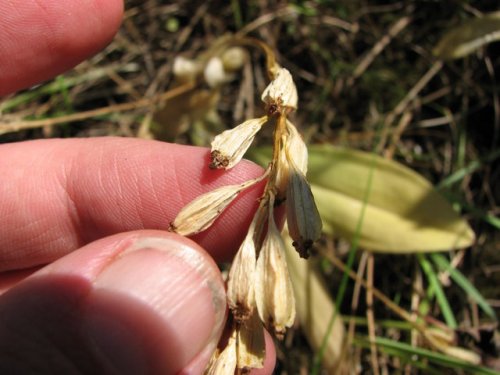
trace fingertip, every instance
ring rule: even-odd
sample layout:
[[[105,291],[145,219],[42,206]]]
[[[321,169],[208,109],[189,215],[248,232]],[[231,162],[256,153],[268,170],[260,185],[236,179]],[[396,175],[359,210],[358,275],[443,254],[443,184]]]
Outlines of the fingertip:
[[[52,77],[70,68],[98,51],[111,41],[121,22],[124,4],[122,0],[56,1],[42,1],[29,0],[0,2],[0,66],[0,95],[4,95],[29,86]]]

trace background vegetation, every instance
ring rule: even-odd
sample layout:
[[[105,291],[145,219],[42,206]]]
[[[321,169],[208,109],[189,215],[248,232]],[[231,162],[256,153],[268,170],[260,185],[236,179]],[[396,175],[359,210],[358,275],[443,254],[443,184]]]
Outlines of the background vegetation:
[[[500,310],[500,162],[500,103],[499,99],[500,51],[498,41],[482,48],[462,59],[442,62],[431,53],[444,34],[464,21],[498,9],[498,1],[445,1],[421,0],[399,1],[176,1],[126,1],[126,13],[122,28],[111,45],[96,56],[54,80],[0,101],[0,143],[38,138],[103,136],[154,137],[163,140],[204,145],[216,133],[262,111],[258,96],[267,82],[261,69],[262,55],[251,51],[253,64],[234,81],[221,89],[216,100],[202,100],[193,107],[184,103],[178,114],[186,109],[190,114],[166,129],[154,101],[173,86],[172,63],[177,56],[194,57],[226,33],[243,32],[265,41],[276,51],[280,63],[293,73],[298,87],[300,108],[294,120],[308,143],[337,145],[373,152],[401,163],[418,172],[436,185],[473,228],[477,239],[470,249],[445,254],[450,261],[492,306],[497,317]],[[458,323],[459,345],[479,353],[483,365],[499,370],[497,320],[484,313],[462,288],[450,280],[449,273],[436,273]],[[392,300],[408,310],[415,291],[415,278],[423,265],[412,255],[378,255],[374,257],[373,284]],[[349,284],[341,306],[342,317],[356,316],[358,324],[350,355],[353,372],[375,373],[369,347],[361,338],[366,334],[366,302],[356,294],[354,284]],[[301,331],[292,330],[278,346],[278,374],[309,373],[314,367],[314,353]],[[428,373],[440,367],[425,367],[425,355],[407,367],[395,348],[377,351],[378,365],[381,372],[417,373],[420,366]],[[374,302],[377,335],[397,340],[405,337],[404,330],[390,320],[395,318],[383,303]],[[318,265],[334,300],[342,274],[326,260]],[[345,260],[349,245],[338,238],[325,238],[323,248]],[[443,319],[440,305],[430,298],[427,312],[429,319]],[[420,295],[425,296],[430,283],[422,281]],[[355,258],[355,270],[363,258],[361,251]],[[261,144],[268,144],[268,135],[260,138]],[[458,366],[452,371],[471,371]]]

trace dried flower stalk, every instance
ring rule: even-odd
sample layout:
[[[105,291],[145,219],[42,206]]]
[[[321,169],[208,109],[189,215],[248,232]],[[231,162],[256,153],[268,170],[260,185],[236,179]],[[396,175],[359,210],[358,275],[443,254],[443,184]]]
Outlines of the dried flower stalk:
[[[288,228],[295,247],[301,257],[308,257],[314,242],[320,237],[322,226],[310,187],[306,179],[308,154],[306,146],[296,128],[288,118],[289,114],[298,108],[298,94],[291,73],[277,64],[272,50],[263,42],[250,38],[228,39],[213,49],[218,53],[207,57],[204,69],[192,64],[179,65],[178,69],[183,73],[197,69],[204,72],[207,83],[212,86],[223,82],[225,73],[219,62],[227,58],[229,52],[244,55],[238,48],[242,46],[254,46],[263,50],[267,60],[266,68],[271,81],[262,94],[266,116],[248,120],[239,125],[216,136],[212,143],[210,169],[228,169],[234,167],[242,158],[260,129],[267,123],[274,123],[273,158],[266,172],[260,177],[238,185],[226,186],[200,196],[184,207],[172,223],[170,229],[182,235],[194,234],[208,228],[228,205],[245,189],[266,178],[267,182],[258,209],[229,271],[227,297],[229,307],[233,317],[230,337],[225,349],[216,351],[206,371],[207,374],[231,374],[263,366],[264,352],[263,325],[279,338],[283,337],[287,328],[293,325],[295,318],[295,300],[284,252],[285,245],[275,222],[274,207],[286,201]]]

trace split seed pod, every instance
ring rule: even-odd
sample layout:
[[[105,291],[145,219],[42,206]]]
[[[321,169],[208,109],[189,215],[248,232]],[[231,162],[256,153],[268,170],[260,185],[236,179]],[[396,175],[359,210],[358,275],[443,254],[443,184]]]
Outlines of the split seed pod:
[[[236,331],[234,331],[229,339],[227,344],[223,351],[219,353],[218,352],[214,353],[204,373],[206,375],[234,375],[237,367],[237,342]]]
[[[286,213],[288,230],[291,237],[294,240],[293,245],[297,250],[300,256],[306,259],[309,255],[309,251],[312,246],[313,242],[320,238],[322,230],[322,225],[321,218],[317,209],[310,186],[301,170],[297,167],[293,161],[289,157],[290,171],[289,182],[287,188]]]
[[[280,200],[286,198],[286,192],[289,180],[290,170],[289,159],[291,159],[303,174],[306,176],[308,164],[308,153],[307,148],[301,136],[294,125],[290,121],[286,120],[286,126],[287,132],[281,136],[281,147],[278,156],[276,170],[275,186],[277,193],[277,199]]]
[[[211,162],[209,166],[212,169],[218,169],[222,168],[226,169],[230,169],[240,161],[254,139],[257,133],[268,119],[266,116],[260,118],[248,120],[234,128],[225,131],[215,137],[211,144]]]
[[[256,228],[261,216],[261,206],[255,215],[246,236],[237,253],[230,268],[228,279],[227,296],[229,306],[236,321],[243,323],[252,316],[255,306],[255,298],[254,291],[256,263]]]
[[[250,180],[238,185],[232,185],[224,186],[199,196],[182,208],[170,226],[169,230],[184,236],[192,235],[200,232],[210,227],[217,218],[230,203],[237,197],[240,192],[257,183],[267,176],[267,170],[263,175],[255,179]]]
[[[275,78],[266,88],[263,92],[261,99],[269,108],[276,108],[277,111],[281,113],[287,111],[284,109],[293,110],[297,109],[298,97],[297,90],[290,72],[284,68],[280,68],[277,73]]]
[[[255,297],[259,315],[267,328],[274,332],[279,339],[283,337],[287,327],[291,327],[294,322],[296,312],[294,295],[285,257],[285,245],[277,228],[275,223],[273,214],[274,198],[271,192],[269,202],[268,231],[264,239],[260,253],[257,261],[255,291]]]
[[[264,364],[265,354],[265,345],[264,334],[262,324],[256,311],[255,310],[251,317],[237,328],[237,368],[244,370],[249,370],[253,368],[262,368]]]

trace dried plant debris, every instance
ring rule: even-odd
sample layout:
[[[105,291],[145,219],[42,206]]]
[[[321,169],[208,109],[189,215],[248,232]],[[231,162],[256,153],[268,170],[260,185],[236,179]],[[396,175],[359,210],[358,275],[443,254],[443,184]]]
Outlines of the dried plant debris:
[[[210,169],[230,169],[240,161],[262,127],[267,124],[274,124],[273,157],[265,173],[261,176],[238,185],[225,186],[198,197],[183,208],[170,226],[171,230],[183,235],[191,235],[207,229],[230,203],[245,189],[267,178],[266,185],[257,210],[244,240],[240,247],[229,271],[227,295],[228,305],[232,315],[231,334],[227,344],[215,353],[206,370],[206,374],[229,374],[245,372],[253,368],[262,368],[264,361],[263,325],[278,338],[283,338],[287,328],[293,325],[295,318],[295,301],[285,256],[284,243],[275,221],[274,208],[286,201],[288,227],[294,245],[301,257],[307,258],[314,243],[321,235],[322,225],[309,184],[306,179],[308,154],[306,146],[294,125],[287,117],[293,111],[297,109],[298,95],[291,73],[277,64],[271,49],[262,42],[249,38],[225,39],[227,49],[220,45],[216,48],[218,54],[205,59],[205,64],[183,61],[177,62],[176,70],[186,75],[198,70],[211,73],[210,80],[206,73],[205,81],[210,85],[224,81],[222,63],[227,55],[236,54],[243,59],[246,55],[242,53],[238,46],[255,46],[262,49],[266,55],[268,76],[272,79],[261,95],[266,116],[248,120],[239,125],[216,136],[212,143]]]

